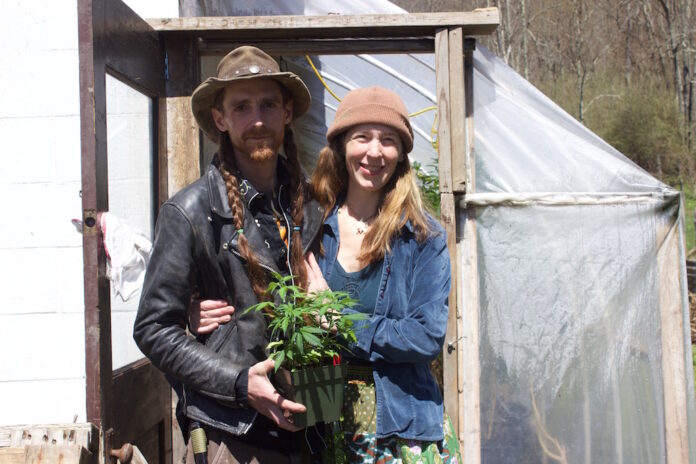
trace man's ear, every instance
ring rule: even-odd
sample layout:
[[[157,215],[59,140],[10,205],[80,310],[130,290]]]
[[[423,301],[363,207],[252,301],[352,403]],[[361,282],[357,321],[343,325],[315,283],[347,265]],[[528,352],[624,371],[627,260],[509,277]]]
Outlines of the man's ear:
[[[221,111],[214,107],[212,107],[211,110],[212,117],[214,121],[217,128],[222,132],[226,132],[228,129],[224,120],[223,114]]]
[[[285,124],[289,124],[293,119],[293,110],[294,104],[293,100],[289,99],[284,103],[285,116],[284,121]]]

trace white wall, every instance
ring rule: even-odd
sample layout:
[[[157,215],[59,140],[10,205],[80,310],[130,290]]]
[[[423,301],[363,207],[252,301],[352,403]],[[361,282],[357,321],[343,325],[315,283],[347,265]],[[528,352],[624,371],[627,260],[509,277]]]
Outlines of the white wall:
[[[77,44],[77,0],[3,0],[2,6],[4,22],[0,32],[0,48],[4,62],[0,67],[0,148],[2,160],[0,172],[0,200],[2,207],[0,218],[0,425],[48,423],[85,421],[85,368],[83,278],[81,237],[70,220],[81,217],[80,180],[79,66]],[[128,0],[128,5],[148,17],[178,16],[177,0]]]
[[[20,0],[3,1],[4,24],[0,31],[3,64],[0,68],[0,137],[3,167],[0,171],[0,197],[3,205],[0,221],[0,368],[0,424],[54,422],[71,422],[76,414],[79,422],[85,420],[84,316],[81,237],[70,220],[81,217],[78,53],[77,48],[77,10],[75,0],[40,0],[28,3]]]

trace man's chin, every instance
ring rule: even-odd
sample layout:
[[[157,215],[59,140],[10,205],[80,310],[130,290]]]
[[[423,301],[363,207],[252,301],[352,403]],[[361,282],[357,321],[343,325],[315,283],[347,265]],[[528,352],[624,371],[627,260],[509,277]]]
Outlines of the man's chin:
[[[260,147],[252,150],[249,156],[250,160],[254,162],[263,162],[271,160],[275,156],[276,152],[269,147]]]

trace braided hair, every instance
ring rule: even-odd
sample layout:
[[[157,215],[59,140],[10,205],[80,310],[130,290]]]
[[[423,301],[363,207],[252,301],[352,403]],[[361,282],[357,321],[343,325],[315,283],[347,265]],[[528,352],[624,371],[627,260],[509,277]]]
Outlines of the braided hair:
[[[292,224],[297,227],[291,227],[290,246],[290,266],[296,277],[299,286],[306,289],[307,275],[304,265],[304,259],[302,243],[303,205],[308,186],[300,165],[292,127],[285,125],[284,148],[287,158],[287,168],[290,178],[291,210]],[[244,209],[239,190],[239,184],[236,176],[237,168],[232,144],[227,132],[220,132],[218,156],[220,161],[218,167],[226,186],[228,201],[232,214],[235,229],[244,229]],[[241,256],[246,262],[247,270],[253,290],[257,297],[261,301],[270,299],[266,289],[268,283],[267,276],[253,252],[244,234],[239,234],[238,241],[238,248]]]

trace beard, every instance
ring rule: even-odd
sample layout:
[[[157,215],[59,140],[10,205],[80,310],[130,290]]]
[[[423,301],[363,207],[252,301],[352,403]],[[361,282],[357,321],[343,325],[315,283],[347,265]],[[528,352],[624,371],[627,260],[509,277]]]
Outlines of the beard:
[[[249,154],[249,159],[254,162],[264,162],[270,160],[276,154],[276,150],[274,150],[266,144],[259,147],[255,147]]]

